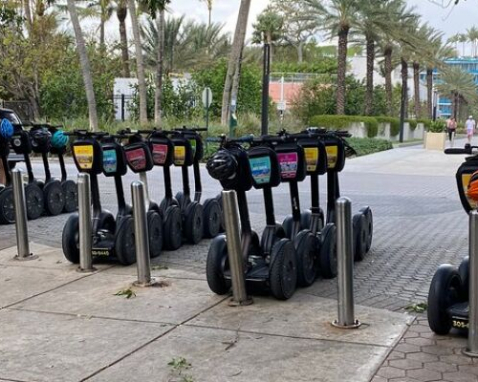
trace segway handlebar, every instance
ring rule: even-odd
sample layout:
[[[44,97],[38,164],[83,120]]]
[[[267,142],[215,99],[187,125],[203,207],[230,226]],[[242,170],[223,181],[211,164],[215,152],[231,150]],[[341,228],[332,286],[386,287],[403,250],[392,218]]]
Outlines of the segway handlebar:
[[[478,146],[470,146],[468,145],[463,148],[449,148],[445,149],[445,154],[450,155],[462,154],[469,155],[478,153]]]
[[[238,138],[229,138],[225,135],[222,135],[222,136],[214,138],[213,137],[209,138],[206,139],[207,142],[224,143],[228,142],[233,143],[253,143],[254,141],[254,136],[252,135],[245,136]]]
[[[64,132],[64,135],[69,136],[85,137],[102,138],[108,135],[110,135],[106,132],[92,132],[85,129],[76,129],[71,132]]]

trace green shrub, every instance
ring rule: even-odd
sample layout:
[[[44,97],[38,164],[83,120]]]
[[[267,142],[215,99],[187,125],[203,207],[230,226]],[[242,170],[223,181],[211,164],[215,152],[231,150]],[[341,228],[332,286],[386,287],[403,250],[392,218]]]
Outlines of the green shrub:
[[[411,130],[414,131],[416,129],[418,122],[417,120],[407,119],[406,118],[405,122],[408,122]]]
[[[440,133],[445,131],[446,125],[445,121],[437,120],[436,121],[432,121],[427,129],[428,132]]]
[[[318,115],[311,118],[310,122],[311,126],[327,128],[328,129],[345,129],[349,127],[353,123],[358,123],[363,122],[367,130],[367,136],[371,138],[375,137],[378,133],[378,120],[374,117],[359,116],[343,115]]]
[[[429,128],[431,123],[432,123],[432,121],[428,119],[417,119],[417,123],[422,123],[424,125],[425,129],[428,129]]]
[[[387,140],[382,139],[362,138],[347,138],[348,143],[356,150],[358,156],[361,156],[371,154],[377,152],[388,150],[394,148],[391,142]]]
[[[400,120],[397,118],[385,116],[378,116],[376,118],[379,123],[389,123],[390,125],[390,134],[391,136],[395,136],[399,134],[400,128]]]

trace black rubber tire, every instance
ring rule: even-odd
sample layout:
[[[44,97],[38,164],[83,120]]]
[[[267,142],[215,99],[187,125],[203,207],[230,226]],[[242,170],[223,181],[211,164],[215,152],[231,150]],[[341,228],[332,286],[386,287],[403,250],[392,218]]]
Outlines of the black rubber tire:
[[[462,292],[463,300],[466,301],[469,299],[469,279],[470,275],[469,260],[469,256],[466,256],[462,261],[458,269],[462,282]]]
[[[204,230],[203,221],[203,208],[199,203],[195,202],[191,202],[186,209],[183,215],[183,225],[185,237],[188,242],[192,244],[196,244],[200,242],[203,237]]]
[[[35,180],[35,182],[42,191],[44,188],[44,182],[40,180]]]
[[[291,239],[292,233],[293,221],[294,223],[293,216],[291,215],[287,215],[282,224],[283,229],[285,233],[285,237]]]
[[[372,211],[370,207],[366,207],[359,210],[365,215],[366,219],[367,229],[368,234],[367,239],[366,250],[367,254],[370,250],[372,245],[373,237],[373,215]]]
[[[226,235],[220,235],[213,239],[208,251],[206,265],[206,276],[208,285],[211,291],[219,295],[226,295],[230,290],[230,283],[225,279],[224,274],[228,267],[227,250]]]
[[[35,183],[28,183],[25,188],[25,195],[27,207],[27,216],[29,220],[34,220],[40,217],[44,212],[44,196],[43,192],[39,186]]]
[[[65,200],[64,213],[70,213],[76,211],[78,208],[78,191],[77,184],[72,180],[67,180],[62,183],[62,187],[64,195]]]
[[[328,223],[321,232],[321,243],[319,259],[319,267],[321,276],[325,279],[334,279],[337,275],[337,259],[336,236],[336,228],[334,224]]]
[[[313,234],[308,230],[302,230],[294,239],[294,245],[297,256],[297,285],[301,287],[307,287],[313,284],[317,278],[318,262],[320,242],[317,236]]]
[[[462,289],[462,283],[461,278],[457,270],[452,266],[448,264],[440,266],[436,272],[431,282],[428,297],[428,306],[427,313],[429,326],[431,330],[437,334],[442,335],[448,334],[452,327],[452,321],[450,316],[447,311],[449,307],[459,302]]]
[[[208,238],[212,238],[217,236],[221,229],[222,211],[221,207],[219,203],[216,199],[207,199],[203,205],[203,212],[204,214],[203,219],[204,233],[204,237]]]
[[[163,248],[163,238],[164,240],[163,231],[163,223],[161,215],[155,211],[149,211],[147,214],[148,231],[149,239],[150,258],[154,258],[159,257],[161,253]]]
[[[220,206],[221,210],[221,220],[220,233],[225,232],[224,214],[222,213],[223,209],[222,197],[222,193],[219,193],[216,197],[215,199],[217,200]]]
[[[274,297],[280,300],[288,300],[294,293],[297,286],[297,258],[293,244],[289,239],[282,239],[273,246],[271,256],[271,262],[269,272],[269,280],[271,292]]]
[[[311,211],[309,210],[304,210],[302,211],[301,212],[301,221],[300,219],[302,229],[310,229],[311,217]]]
[[[191,202],[191,201],[190,197],[186,198],[185,199],[184,193],[180,191],[175,196],[176,201],[177,199],[178,204],[182,211],[184,211]]]
[[[56,216],[62,213],[64,209],[65,203],[65,199],[63,189],[59,181],[51,181],[45,185],[43,189],[45,204],[45,212],[50,216]]]
[[[65,258],[70,262],[74,264],[79,264],[80,260],[79,241],[79,217],[77,213],[70,216],[67,221],[63,229],[62,236],[62,247]]]
[[[107,210],[103,210],[100,215],[98,225],[98,230],[105,230],[109,232],[114,235],[114,234],[116,230],[116,220],[112,213],[111,212]]]
[[[181,247],[183,242],[182,216],[180,208],[174,205],[167,208],[164,216],[164,226],[163,228],[164,236],[163,240],[164,244],[164,248],[167,250],[175,250]]]
[[[127,266],[135,263],[136,261],[135,235],[134,228],[134,220],[132,216],[128,215],[121,219],[115,238],[115,252],[118,262],[122,265]]]
[[[367,252],[366,250],[368,235],[368,229],[367,220],[364,214],[358,214],[354,215],[353,220],[354,247],[354,261],[363,261]]]
[[[15,213],[13,201],[13,191],[11,187],[7,187],[0,191],[0,224],[11,224],[15,222]]]

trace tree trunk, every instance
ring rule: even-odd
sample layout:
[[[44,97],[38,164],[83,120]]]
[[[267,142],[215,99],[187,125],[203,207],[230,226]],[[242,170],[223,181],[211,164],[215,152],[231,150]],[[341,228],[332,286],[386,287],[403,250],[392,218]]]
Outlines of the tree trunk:
[[[147,91],[145,75],[145,70],[144,66],[140,33],[139,25],[137,17],[136,12],[135,0],[128,0],[128,6],[131,19],[134,39],[136,57],[137,69],[136,67],[138,82],[139,104],[139,112],[140,124],[144,125],[148,122],[147,109]]]
[[[74,31],[76,40],[77,50],[79,56],[85,88],[89,112],[89,118],[90,128],[94,131],[98,131],[98,120],[95,95],[93,87],[93,83],[89,59],[88,57],[84,39],[81,28],[74,0],[67,0],[67,5]]]
[[[104,15],[101,15],[100,26],[100,48],[104,53],[105,49],[105,24]]]
[[[385,82],[386,100],[387,110],[388,116],[393,116],[393,100],[392,77],[392,53],[393,51],[391,47],[386,47],[384,51],[385,65]]]
[[[366,36],[366,54],[367,60],[366,71],[366,82],[365,105],[365,115],[367,116],[372,115],[373,107],[373,103],[374,83],[373,83],[375,52],[375,44],[374,39],[370,36]]]
[[[208,1],[208,26],[211,26],[212,22],[212,3],[209,3]]]
[[[161,10],[156,18],[157,34],[158,32],[157,61],[156,85],[155,94],[155,123],[158,128],[161,124],[162,110],[162,86],[164,55],[164,14],[165,10]]]
[[[402,58],[401,59],[401,66],[402,88],[402,93],[404,98],[403,100],[404,108],[404,112],[405,118],[408,118],[408,103],[409,105],[408,96],[408,64],[406,60]]]
[[[433,118],[433,69],[429,68],[428,67],[426,72],[427,90],[427,107],[428,117],[431,121]]]
[[[241,52],[236,66],[232,84],[231,97],[231,99],[238,100],[238,94],[240,82],[241,71],[243,55],[243,49],[241,49]]]
[[[129,58],[128,45],[126,25],[127,9],[125,2],[121,1],[118,6],[117,11],[117,17],[119,21],[120,44],[121,46],[122,70],[122,75],[127,78],[131,76],[130,72],[129,63]]]
[[[338,59],[337,82],[337,97],[336,114],[341,115],[345,114],[345,82],[346,76],[347,54],[348,35],[349,29],[348,27],[342,27],[339,32],[338,51]]]
[[[303,62],[303,42],[299,42],[299,44],[297,46],[298,62],[299,64]]]
[[[25,18],[27,22],[27,28],[30,32],[30,29],[32,25],[32,16],[31,11],[30,0],[23,0],[25,16]]]
[[[222,104],[222,111],[221,122],[225,127],[228,123],[230,110],[232,88],[234,75],[238,68],[240,69],[241,54],[244,44],[246,33],[251,0],[241,0],[241,3],[232,46],[228,64],[228,67],[225,82]]]
[[[420,97],[420,93],[419,84],[420,86],[419,78],[420,70],[420,66],[418,62],[414,61],[413,64],[414,87],[414,105],[415,119],[416,119],[420,118],[421,112]]]

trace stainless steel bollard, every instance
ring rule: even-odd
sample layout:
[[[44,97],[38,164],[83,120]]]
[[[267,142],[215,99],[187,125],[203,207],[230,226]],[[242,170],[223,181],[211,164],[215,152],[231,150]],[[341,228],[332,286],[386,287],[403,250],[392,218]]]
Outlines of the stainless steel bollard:
[[[14,169],[12,172],[13,192],[13,199],[15,214],[16,235],[17,247],[17,254],[14,259],[21,260],[30,260],[37,257],[30,252],[28,234],[26,203],[23,175],[22,171],[18,169]]]
[[[151,278],[148,232],[147,218],[145,204],[146,195],[145,190],[145,185],[139,181],[134,181],[131,185],[131,189],[133,206],[135,237],[135,244],[137,263],[138,280],[134,284],[137,286],[152,286],[154,282]]]
[[[478,212],[474,210],[470,212],[469,219],[469,268],[470,272],[469,277],[469,319],[468,342],[467,347],[463,354],[473,357],[478,357]]]
[[[233,296],[230,302],[231,306],[249,305],[253,303],[252,299],[247,296],[245,284],[243,261],[241,246],[240,224],[238,203],[237,200],[237,195],[235,191],[222,191],[223,209],[225,224],[227,242],[228,256],[231,275],[231,279],[233,292]]]
[[[92,264],[92,228],[91,205],[91,195],[90,176],[86,173],[80,173],[77,180],[78,188],[79,227],[80,260],[80,265],[78,271],[83,272],[91,272],[95,270]]]
[[[349,198],[341,197],[336,202],[337,245],[338,277],[338,319],[332,323],[333,326],[341,328],[357,328],[361,325],[359,321],[355,319],[354,314],[353,272],[353,235],[352,212],[351,202]]]

